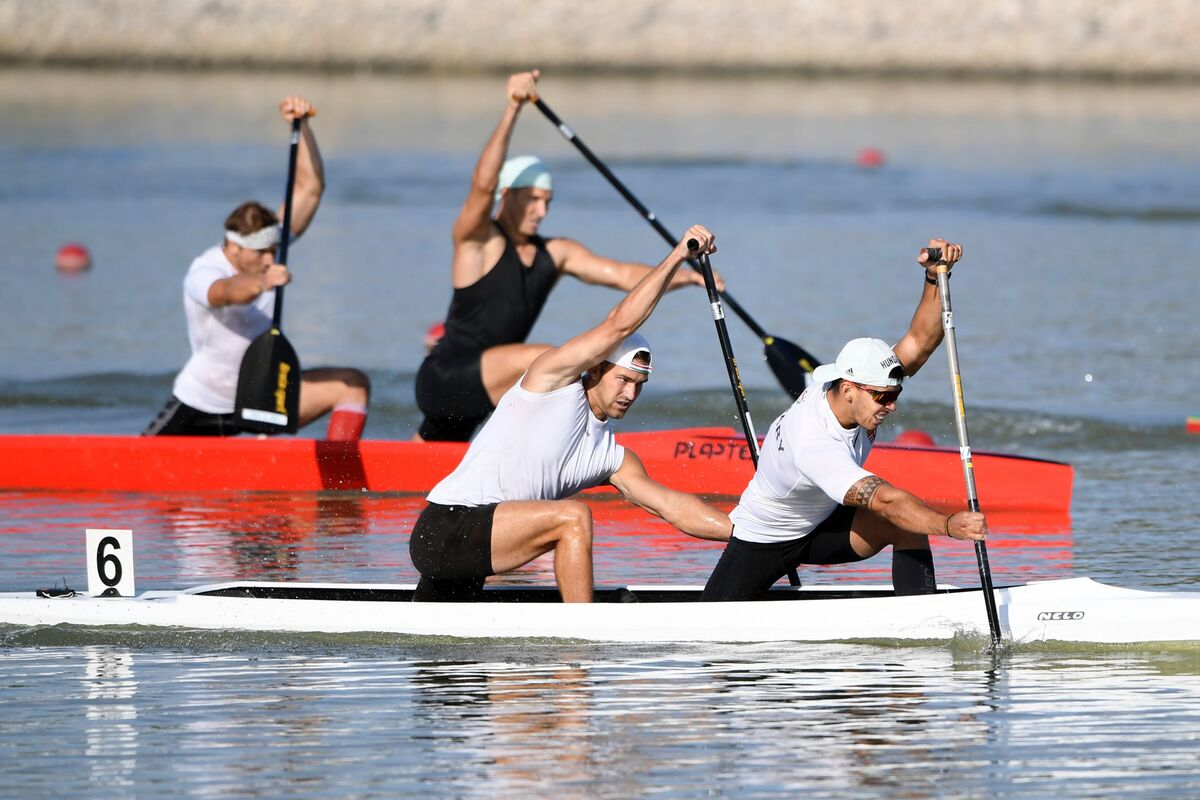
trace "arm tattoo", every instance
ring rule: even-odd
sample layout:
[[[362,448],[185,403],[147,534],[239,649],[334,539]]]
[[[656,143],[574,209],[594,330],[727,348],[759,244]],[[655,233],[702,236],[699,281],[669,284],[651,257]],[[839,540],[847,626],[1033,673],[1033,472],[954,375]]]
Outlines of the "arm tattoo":
[[[889,482],[877,476],[868,476],[855,483],[847,492],[843,501],[844,505],[852,507],[862,507],[867,508],[879,488]]]

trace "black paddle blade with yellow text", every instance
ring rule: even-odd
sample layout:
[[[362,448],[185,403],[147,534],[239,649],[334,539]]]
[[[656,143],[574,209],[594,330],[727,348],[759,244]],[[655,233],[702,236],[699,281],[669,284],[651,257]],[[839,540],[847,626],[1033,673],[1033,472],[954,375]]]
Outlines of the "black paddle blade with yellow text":
[[[235,413],[239,427],[245,431],[267,433],[295,433],[299,426],[299,403],[301,372],[299,360],[292,346],[278,328],[273,327],[256,338],[244,354],[240,370],[235,403]]]

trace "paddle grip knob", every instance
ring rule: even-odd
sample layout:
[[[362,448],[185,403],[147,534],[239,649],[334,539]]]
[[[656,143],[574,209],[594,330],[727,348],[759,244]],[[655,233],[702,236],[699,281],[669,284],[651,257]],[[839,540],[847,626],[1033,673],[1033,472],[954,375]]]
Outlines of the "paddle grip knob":
[[[699,243],[697,239],[691,238],[686,243],[689,251],[696,252],[699,248]]]
[[[927,256],[926,266],[936,264],[942,259],[942,249],[939,247],[928,247],[923,249]]]

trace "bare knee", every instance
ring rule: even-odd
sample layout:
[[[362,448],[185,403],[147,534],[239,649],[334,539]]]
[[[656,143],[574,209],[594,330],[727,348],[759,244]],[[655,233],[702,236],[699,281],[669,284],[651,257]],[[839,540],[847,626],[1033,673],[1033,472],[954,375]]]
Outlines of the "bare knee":
[[[590,543],[593,530],[593,521],[591,509],[584,503],[577,501],[563,501],[559,508],[559,519],[560,539],[568,539],[581,543]]]
[[[348,369],[345,380],[346,388],[346,402],[357,402],[365,406],[369,404],[371,388],[369,377],[364,373],[356,369]]]
[[[366,373],[356,369],[347,368],[344,380],[348,387],[359,390],[369,397],[371,389],[370,380]]]
[[[354,393],[361,394],[364,398],[370,395],[370,379],[365,373],[355,368],[339,367],[335,368],[328,368],[315,373],[318,380],[336,381],[344,386],[343,393]]]

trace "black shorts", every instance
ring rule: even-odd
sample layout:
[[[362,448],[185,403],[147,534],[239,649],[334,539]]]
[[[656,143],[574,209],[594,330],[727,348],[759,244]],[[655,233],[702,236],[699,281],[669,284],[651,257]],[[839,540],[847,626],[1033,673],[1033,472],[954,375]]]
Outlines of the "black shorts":
[[[758,598],[790,570],[801,564],[832,564],[849,563],[864,560],[850,546],[850,532],[856,508],[840,505],[811,532],[799,538],[782,542],[768,543],[749,542],[734,538],[730,540],[707,583],[701,598],[705,601],[728,601],[751,600]]]
[[[497,504],[478,506],[448,506],[430,503],[422,512],[413,528],[409,543],[410,558],[421,575],[414,600],[425,601],[458,602],[481,599],[484,579],[494,573],[491,561],[491,537],[493,518]]]
[[[237,423],[236,415],[232,413],[224,414],[215,414],[201,411],[185,404],[173,395],[149,426],[142,432],[144,436],[170,435],[191,436],[235,436],[242,432]]]
[[[423,361],[416,376],[415,389],[417,403],[425,418],[419,430],[421,437],[427,441],[468,441],[475,430],[494,409],[483,383],[481,372],[481,352],[442,352],[436,349]]]

